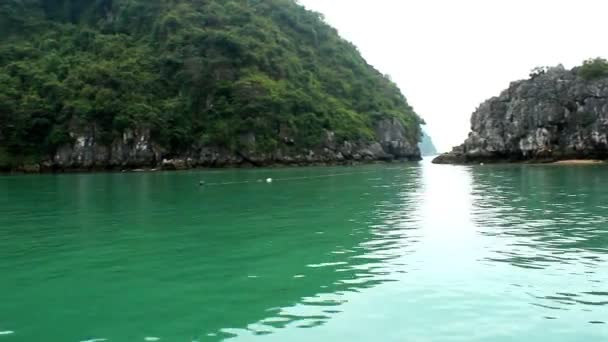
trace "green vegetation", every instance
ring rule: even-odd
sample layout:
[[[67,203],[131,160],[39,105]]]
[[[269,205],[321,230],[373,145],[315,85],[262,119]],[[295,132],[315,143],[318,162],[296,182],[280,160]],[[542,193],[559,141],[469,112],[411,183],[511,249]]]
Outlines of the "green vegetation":
[[[608,77],[608,60],[601,58],[596,58],[594,59],[590,59],[584,62],[582,66],[578,70],[579,75],[583,78],[587,80],[592,80],[604,77]]]
[[[239,133],[254,132],[260,149],[272,149],[280,142],[279,131],[290,131],[297,146],[311,147],[318,143],[323,129],[334,130],[338,139],[372,139],[373,121],[385,117],[398,117],[405,125],[413,141],[419,139],[421,122],[395,84],[365,62],[353,45],[339,37],[336,31],[324,22],[320,14],[306,10],[293,0],[4,0],[0,4],[0,153],[0,159],[7,161],[16,155],[47,155],[72,139],[70,135],[71,127],[85,123],[94,125],[97,138],[109,143],[128,128],[149,127],[155,142],[176,153],[198,144],[237,148]]]

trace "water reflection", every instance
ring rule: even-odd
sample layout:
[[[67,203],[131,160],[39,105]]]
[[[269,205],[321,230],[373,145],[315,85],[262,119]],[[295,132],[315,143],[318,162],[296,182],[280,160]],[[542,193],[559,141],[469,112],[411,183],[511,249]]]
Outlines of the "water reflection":
[[[608,181],[605,167],[508,166],[498,167],[476,168],[472,173],[475,181],[472,191],[474,220],[481,234],[491,241],[484,260],[496,263],[505,263],[523,270],[514,285],[525,288],[534,305],[552,310],[593,310],[593,307],[608,305],[608,291],[606,293],[608,252]],[[605,321],[604,317],[590,322],[597,324]],[[549,315],[548,319],[556,318]]]
[[[16,330],[18,339],[33,340],[43,332],[53,340],[81,340],[99,338],[118,340],[140,340],[146,336],[157,336],[173,340],[221,340],[235,336],[263,335],[287,328],[308,328],[322,325],[339,313],[348,296],[394,279],[393,269],[398,258],[411,250],[412,241],[406,233],[418,203],[415,191],[419,186],[420,176],[418,167],[372,167],[353,168],[347,175],[332,177],[332,173],[344,173],[344,169],[325,169],[229,171],[202,173],[78,175],[0,178],[0,200],[0,271],[7,275],[0,285],[0,320]],[[238,186],[197,187],[201,176],[209,182],[245,182]],[[277,181],[271,185],[256,182],[269,174]],[[35,327],[30,327],[32,312],[36,312]],[[299,180],[281,183],[282,178]],[[63,290],[78,284],[71,292]]]
[[[375,172],[373,177],[361,178],[352,184],[353,179],[346,180],[353,185],[345,187],[343,182],[335,188],[326,188],[328,196],[336,191],[341,192],[340,204],[332,209],[342,211],[334,214],[342,218],[341,222],[328,225],[316,234],[329,235],[334,238],[324,251],[309,250],[305,253],[313,253],[318,259],[312,263],[306,263],[306,270],[299,273],[301,281],[309,281],[306,287],[309,294],[285,300],[286,305],[266,309],[266,317],[243,328],[224,328],[218,333],[210,336],[229,336],[245,339],[255,336],[266,336],[289,328],[296,329],[318,328],[331,320],[333,316],[340,314],[351,298],[366,290],[389,282],[398,281],[399,275],[406,272],[403,258],[412,252],[418,236],[412,231],[418,229],[416,214],[421,202],[421,168],[415,167],[386,168],[380,174]],[[283,256],[293,262],[285,269],[298,269],[302,261],[297,258],[291,258],[288,254]],[[313,246],[300,246],[306,250]]]
[[[169,341],[269,340],[284,341],[336,340],[431,341],[604,341],[608,336],[605,323],[608,316],[608,238],[607,234],[608,184],[603,167],[500,166],[478,167],[437,166],[426,162],[419,165],[370,166],[344,169],[337,168],[137,174],[0,177],[0,331],[16,332],[3,338],[10,342],[38,340],[43,335],[54,341],[76,341],[103,338],[114,341],[140,341],[153,336]],[[235,185],[198,187],[201,177],[209,184],[239,183]],[[276,180],[272,185],[256,181],[270,176]]]

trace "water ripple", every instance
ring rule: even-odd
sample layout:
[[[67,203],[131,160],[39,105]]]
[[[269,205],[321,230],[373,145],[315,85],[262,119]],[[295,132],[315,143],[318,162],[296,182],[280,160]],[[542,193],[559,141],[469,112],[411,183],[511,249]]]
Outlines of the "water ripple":
[[[243,186],[190,187],[201,179],[202,173],[136,175],[102,175],[30,179],[0,183],[0,269],[7,281],[0,282],[2,308],[0,322],[16,328],[36,321],[25,341],[53,328],[56,321],[64,328],[57,340],[79,340],[73,336],[104,336],[113,341],[149,333],[145,341],[168,340],[345,340],[495,341],[516,340],[568,340],[605,341],[608,337],[604,324],[608,315],[608,191],[604,169],[535,167],[531,166],[447,167],[424,164],[393,167],[373,166],[354,172],[320,169],[224,171],[203,174],[210,184],[239,183]],[[286,180],[278,187],[255,182],[268,177]]]

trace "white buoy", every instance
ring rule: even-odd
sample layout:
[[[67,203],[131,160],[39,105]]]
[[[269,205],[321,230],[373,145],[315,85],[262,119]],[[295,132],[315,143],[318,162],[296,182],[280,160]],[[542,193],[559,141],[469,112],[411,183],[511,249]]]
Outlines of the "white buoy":
[[[269,184],[273,182],[273,179],[271,178],[267,178],[266,180],[266,184],[267,183]]]

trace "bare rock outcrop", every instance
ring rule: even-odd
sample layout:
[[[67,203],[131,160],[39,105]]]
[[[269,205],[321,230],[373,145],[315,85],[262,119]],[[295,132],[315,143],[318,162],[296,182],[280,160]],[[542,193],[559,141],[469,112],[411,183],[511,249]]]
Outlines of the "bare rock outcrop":
[[[591,80],[587,80],[579,76],[576,69],[567,70],[560,66],[549,69],[526,80],[515,82],[498,96],[484,102],[473,114],[471,120],[471,132],[465,142],[451,151],[436,158],[433,163],[454,163],[458,164],[484,162],[543,161],[555,161],[569,159],[608,159],[608,78],[604,77]]]
[[[253,133],[245,133],[238,137],[241,148],[236,150],[215,146],[192,146],[184,151],[167,151],[155,142],[149,129],[142,127],[123,131],[122,136],[110,142],[104,141],[95,125],[73,122],[70,128],[71,143],[64,144],[38,168],[42,171],[114,170],[151,169],[180,170],[198,167],[252,167],[278,165],[319,165],[398,160],[420,160],[420,151],[412,133],[407,131],[403,124],[397,119],[383,119],[374,124],[376,139],[369,141],[346,141],[337,139],[334,132],[324,130],[320,145],[315,148],[302,149],[297,147],[297,143],[287,130],[280,130],[278,139],[281,143],[272,151],[261,151]]]

